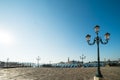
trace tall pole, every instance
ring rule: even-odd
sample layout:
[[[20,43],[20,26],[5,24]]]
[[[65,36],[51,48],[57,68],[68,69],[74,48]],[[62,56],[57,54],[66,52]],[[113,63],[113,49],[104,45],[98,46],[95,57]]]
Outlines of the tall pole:
[[[39,56],[36,58],[37,62],[37,67],[39,67],[40,56],[39,58]]]
[[[8,64],[9,58],[7,58],[7,62],[6,65],[7,63],[6,67],[8,68]]]
[[[82,59],[82,63],[83,65],[83,60],[87,57],[82,54],[82,56],[80,56],[80,59]]]
[[[97,56],[98,61],[97,59],[98,63],[97,61],[98,65],[97,68],[96,77],[103,77],[100,70],[100,60],[99,47],[99,43],[100,39],[98,35],[98,33],[96,33],[97,35],[96,39],[97,45],[97,54],[98,58]]]

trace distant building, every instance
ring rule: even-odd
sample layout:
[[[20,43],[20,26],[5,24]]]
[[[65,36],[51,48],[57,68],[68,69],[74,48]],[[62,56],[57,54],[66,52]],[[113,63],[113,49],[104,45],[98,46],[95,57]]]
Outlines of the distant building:
[[[97,61],[93,61],[95,62],[91,62],[85,63],[84,62],[83,67],[97,67],[98,65]],[[105,66],[105,62],[103,61],[101,61],[100,64],[100,66],[104,67]]]
[[[23,67],[34,67],[36,65],[33,63],[24,63],[12,62],[4,62],[0,61],[0,68],[10,68]]]
[[[5,66],[5,62],[0,61],[0,68],[3,68]]]
[[[62,62],[54,64],[51,65],[54,67],[66,68],[70,68],[81,67],[82,66],[82,62],[76,61],[72,60],[74,61],[69,61],[69,60],[68,58],[68,62]]]

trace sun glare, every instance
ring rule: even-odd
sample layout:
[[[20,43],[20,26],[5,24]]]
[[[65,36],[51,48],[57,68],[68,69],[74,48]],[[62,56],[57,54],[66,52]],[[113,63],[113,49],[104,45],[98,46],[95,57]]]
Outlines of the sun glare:
[[[0,30],[0,44],[6,45],[10,45],[13,44],[14,40],[13,42],[13,36],[8,32],[4,30]]]

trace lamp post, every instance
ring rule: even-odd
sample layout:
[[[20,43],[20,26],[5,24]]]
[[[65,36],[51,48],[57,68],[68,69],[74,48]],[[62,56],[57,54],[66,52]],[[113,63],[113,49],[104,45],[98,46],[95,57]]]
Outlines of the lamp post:
[[[91,35],[87,34],[86,37],[86,39],[89,45],[94,45],[96,42],[97,46],[97,62],[98,60],[97,65],[97,71],[95,76],[99,78],[103,78],[103,75],[101,74],[100,67],[100,58],[99,47],[99,43],[103,44],[107,44],[110,36],[110,33],[106,33],[105,36],[105,41],[103,42],[101,38],[102,37],[98,37],[100,36],[98,35],[100,27],[97,25],[96,25],[94,29],[95,29],[95,32],[97,36],[95,37],[93,42],[91,43],[90,44],[90,39]]]
[[[8,69],[9,66],[8,61],[9,63],[9,58],[7,58],[6,66]]]
[[[40,56],[39,58],[39,56],[36,58],[37,62],[37,66],[39,67]]]
[[[80,56],[80,59],[82,59],[82,65],[83,63],[83,59],[85,59],[87,57],[82,54],[82,56]]]

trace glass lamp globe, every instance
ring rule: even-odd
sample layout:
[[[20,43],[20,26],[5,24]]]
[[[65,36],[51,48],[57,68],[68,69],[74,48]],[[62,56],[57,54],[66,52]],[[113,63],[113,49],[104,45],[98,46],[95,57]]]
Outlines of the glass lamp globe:
[[[95,32],[99,32],[100,27],[97,25],[94,27]]]
[[[109,39],[110,37],[110,33],[106,33],[105,36],[106,39]]]
[[[86,36],[86,40],[89,41],[91,37],[91,35],[87,34]]]

